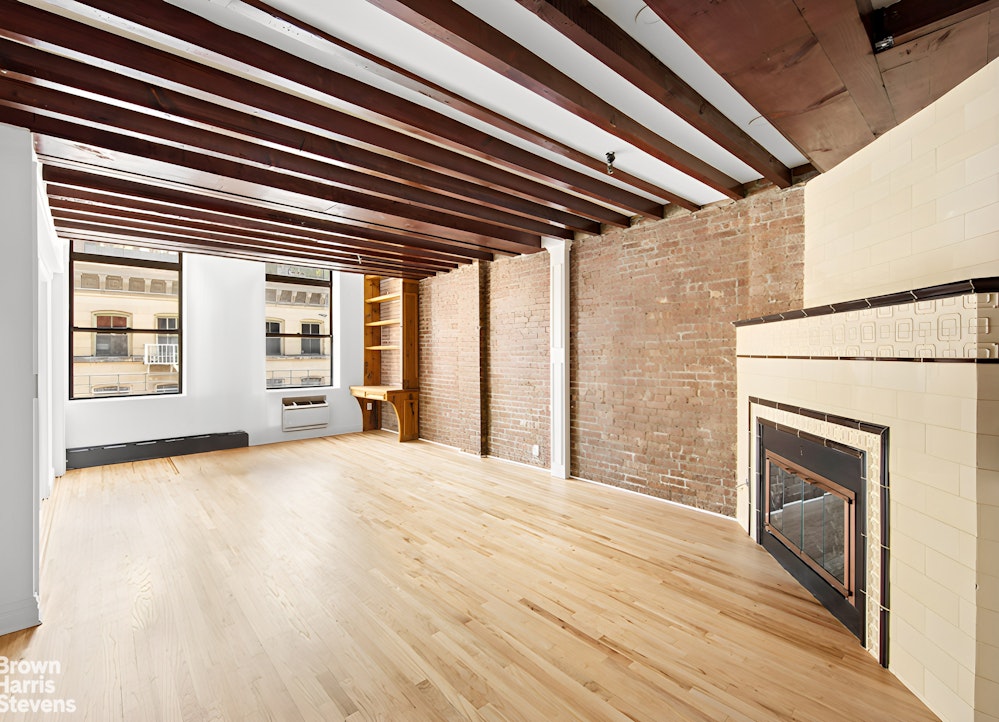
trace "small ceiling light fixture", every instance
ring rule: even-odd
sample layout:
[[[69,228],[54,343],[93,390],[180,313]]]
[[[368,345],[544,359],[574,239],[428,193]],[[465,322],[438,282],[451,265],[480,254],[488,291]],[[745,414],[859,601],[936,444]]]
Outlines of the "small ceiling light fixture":
[[[615,153],[612,151],[605,154],[606,160],[606,170],[609,175],[613,175],[614,171],[614,164],[616,157]]]

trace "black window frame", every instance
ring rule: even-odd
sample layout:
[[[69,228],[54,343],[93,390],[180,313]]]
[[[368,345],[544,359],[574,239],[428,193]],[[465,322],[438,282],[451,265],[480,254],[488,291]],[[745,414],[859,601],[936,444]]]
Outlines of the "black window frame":
[[[334,358],[334,344],[332,316],[334,312],[333,303],[333,273],[327,269],[315,269],[319,271],[327,271],[330,277],[325,279],[270,273],[265,273],[265,283],[275,283],[315,287],[324,290],[328,301],[326,308],[328,315],[326,333],[310,334],[301,332],[303,323],[315,324],[317,321],[303,320],[299,325],[299,333],[289,333],[286,324],[282,321],[285,331],[280,333],[270,332],[266,325],[274,321],[269,317],[265,317],[265,338],[268,342],[272,339],[299,339],[300,352],[296,357],[315,358],[321,357],[322,339],[326,339],[329,345],[328,363],[329,388],[334,386],[333,364]],[[303,386],[285,384],[283,380],[279,383],[274,379],[267,379],[266,389],[286,389],[308,388]],[[307,341],[311,342],[319,340],[320,354],[307,354],[302,352]],[[287,303],[295,303],[294,292],[288,292],[292,294],[287,300],[282,300],[283,293],[279,293],[276,304]],[[310,297],[307,293],[304,305],[308,305]],[[266,354],[266,358],[273,358],[271,354]],[[304,265],[300,268],[312,268]]]
[[[183,295],[183,253],[176,251],[177,261],[173,262],[97,253],[74,250],[71,244],[69,259],[68,281],[69,285],[68,363],[68,398],[73,401],[114,398],[157,397],[169,397],[183,393],[185,351],[183,333],[184,302]],[[78,326],[74,324],[76,295],[75,265],[80,262],[112,266],[175,271],[177,275],[176,287],[177,303],[177,329],[169,334],[177,336],[178,353],[177,392],[153,392],[138,394],[98,394],[90,396],[75,396],[75,375],[74,338],[77,333],[107,334],[109,329],[92,326]],[[138,334],[151,334],[157,338],[163,334],[164,329],[132,327],[130,319],[128,328],[114,329],[113,333],[129,336],[128,349],[133,347],[131,336]],[[142,251],[148,248],[138,244],[128,245]],[[130,313],[110,313],[100,315],[123,315],[128,318]],[[128,293],[126,283],[123,288],[114,290]],[[131,388],[119,383],[119,388]],[[78,289],[90,292],[97,289]],[[159,250],[149,246],[148,250]]]

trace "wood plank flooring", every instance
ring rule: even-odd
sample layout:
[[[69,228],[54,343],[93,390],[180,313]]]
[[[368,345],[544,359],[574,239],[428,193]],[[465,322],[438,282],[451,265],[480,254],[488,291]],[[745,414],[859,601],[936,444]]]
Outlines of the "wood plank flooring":
[[[6,715],[3,720],[392,720],[552,721],[557,720],[929,720],[936,719],[734,523],[599,485],[553,479],[545,473],[418,442],[399,445],[389,433],[367,433],[75,471],[58,480],[53,497],[43,504],[42,627],[0,638],[0,656],[61,662],[52,698],[73,699],[76,714]]]

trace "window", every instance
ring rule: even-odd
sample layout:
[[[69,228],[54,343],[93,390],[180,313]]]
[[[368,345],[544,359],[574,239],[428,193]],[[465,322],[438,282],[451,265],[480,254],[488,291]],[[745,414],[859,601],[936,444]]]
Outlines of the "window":
[[[70,259],[73,267],[69,277],[76,279],[70,295],[72,334],[70,366],[72,399],[101,397],[174,394],[181,391],[182,330],[180,293],[182,260],[180,254],[129,246],[77,240],[73,242]],[[147,284],[156,295],[146,294]]]
[[[267,334],[266,341],[266,352],[267,356],[278,356],[282,355],[282,339],[278,336],[271,336],[271,334],[280,334],[282,330],[280,321],[267,320],[265,333]]]
[[[159,316],[157,319],[157,330],[161,331],[171,331],[175,333],[165,334],[162,333],[157,335],[157,344],[168,344],[177,345],[179,340],[177,334],[179,320],[177,316]]]
[[[302,355],[321,355],[322,351],[321,346],[322,339],[318,338],[302,338],[301,343],[301,351]],[[319,336],[321,324],[312,322],[302,322],[301,327],[301,332],[303,336]]]
[[[123,332],[107,330],[95,333],[94,355],[108,357],[125,357],[129,355],[128,348],[128,335]],[[98,329],[127,329],[129,325],[127,316],[112,314],[96,314],[94,326]]]
[[[315,386],[332,384],[332,339],[331,316],[332,278],[329,270],[267,263],[265,293],[266,383],[268,388]]]

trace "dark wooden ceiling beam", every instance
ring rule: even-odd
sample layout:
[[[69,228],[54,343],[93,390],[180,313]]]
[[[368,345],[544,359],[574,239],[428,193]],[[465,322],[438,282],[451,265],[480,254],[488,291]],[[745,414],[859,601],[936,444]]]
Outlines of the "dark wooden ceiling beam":
[[[467,99],[406,69],[366,51],[280,10],[261,0],[242,0],[243,4],[250,6],[269,16],[294,27],[299,31],[314,35],[339,49],[341,59],[367,72],[408,88],[477,119],[573,162],[600,172],[605,171],[605,161],[588,155],[490,109]],[[665,189],[617,168],[615,174],[618,179],[635,188],[660,198],[669,198],[674,195]]]
[[[312,128],[335,141],[357,145],[373,151],[534,201],[545,202],[559,209],[611,224],[616,223],[616,214],[600,204],[612,205],[640,215],[661,216],[662,206],[624,190],[589,178],[595,188],[602,187],[602,193],[587,193],[562,177],[530,179],[475,158],[471,158],[406,134],[333,109],[124,38],[11,0],[0,0],[0,34],[20,43],[29,43],[79,61],[88,66],[107,66],[151,85],[150,92],[159,87],[174,89],[181,94],[200,93],[220,105],[234,105],[279,123],[283,122],[297,128]],[[165,112],[171,112],[169,105],[160,107]],[[573,181],[573,173],[566,173],[567,178]],[[681,205],[690,203],[677,198]]]
[[[499,250],[516,253],[535,252],[541,249],[540,235],[453,215],[440,213],[392,200],[376,198],[328,185],[321,182],[183,148],[47,116],[6,105],[4,100],[0,100],[0,121],[28,128],[43,134],[151,160],[227,178],[263,185],[319,200],[335,206],[326,212],[340,220],[352,220],[375,224],[387,228],[400,228],[448,239],[464,241],[486,250]]]
[[[899,1],[875,11],[880,17],[879,21],[886,35],[892,37],[895,45],[902,44],[950,25],[990,11],[999,7],[997,0],[897,0]]]
[[[233,235],[216,231],[206,232],[187,226],[145,221],[121,216],[75,211],[57,207],[53,209],[52,217],[56,228],[69,228],[114,234],[128,233],[159,239],[174,238],[181,242],[196,242],[205,246],[281,253],[288,256],[296,256],[308,261],[323,260],[340,263],[348,266],[365,264],[370,267],[396,272],[408,268],[415,271],[434,272],[441,270],[450,270],[454,266],[444,265],[402,263],[367,257],[362,260],[359,256],[334,249],[283,242],[270,241],[260,238]]]
[[[179,189],[155,183],[151,180],[140,181],[58,166],[58,159],[44,157],[43,178],[49,185],[49,192],[55,192],[51,184],[58,186],[58,193],[69,194],[92,191],[126,197],[137,197],[180,207],[190,207],[216,213],[345,235],[354,235],[391,246],[397,244],[401,247],[464,255],[472,259],[489,260],[493,257],[490,252],[469,244],[432,237],[416,232],[409,232],[353,222],[348,219],[320,218],[316,214],[298,213],[292,208],[279,209],[258,204],[247,198],[223,198],[194,187]]]
[[[208,240],[216,239],[285,249],[289,252],[302,251],[323,251],[346,262],[360,259],[360,253],[346,246],[332,245],[309,238],[257,231],[214,223],[203,222],[178,216],[167,216],[126,208],[96,205],[49,196],[49,204],[54,218],[77,220],[106,221],[111,225],[123,225],[155,231],[176,232]],[[459,264],[453,261],[423,259],[365,251],[365,258],[372,262],[398,266],[402,264],[418,269],[433,270],[446,270],[456,268]]]
[[[782,188],[791,185],[791,170],[704,98],[636,40],[586,0],[516,0],[519,4],[531,11],[553,28],[726,150],[760,173],[763,178]]]
[[[207,50],[214,62],[237,74],[249,65],[281,84],[294,84],[319,95],[324,109],[332,107],[376,125],[381,125],[428,140],[434,144],[584,196],[605,204],[650,217],[661,216],[661,208],[634,193],[544,158],[419,105],[214,24],[194,14],[164,2],[122,3],[117,0],[89,0],[85,5]],[[167,68],[160,67],[162,63],[176,64],[176,56],[24,5],[14,0],[0,0],[0,17],[4,17],[2,24],[17,34],[58,43],[62,47],[133,68],[140,62],[142,71],[162,79]],[[183,60],[182,81],[189,79],[195,62]],[[213,73],[214,80],[219,81],[218,75],[233,76],[228,73]],[[252,106],[260,103],[254,95],[249,101]],[[278,112],[287,114],[289,101]],[[294,97],[281,93],[286,100]]]
[[[747,0],[711,4],[691,3],[686,0],[646,0],[648,6],[738,92],[765,117],[821,171],[827,170],[873,140],[875,136],[863,114],[793,0]]]
[[[318,158],[335,164],[324,173],[327,178],[372,191],[378,187],[378,180],[365,181],[364,175],[395,182],[412,189],[415,196],[428,193],[425,189],[459,200],[476,203],[493,209],[560,225],[576,231],[590,233],[599,232],[599,222],[622,227],[628,226],[628,217],[610,213],[596,221],[473,183],[462,181],[451,175],[429,170],[364,149],[341,143],[256,116],[161,88],[99,68],[47,53],[0,38],[0,65],[8,78],[53,85],[61,91],[81,95],[88,93],[113,101],[123,102],[153,114],[166,113],[208,131],[238,136],[276,148]],[[146,128],[148,122],[140,116],[132,116]]]
[[[636,147],[733,199],[741,198],[744,194],[742,184],[693,154],[661,137],[471,13],[449,0],[368,0],[372,4],[505,77]]]
[[[415,188],[407,188],[391,181],[327,164],[313,159],[152,116],[0,76],[0,118],[18,119],[20,115],[11,105],[31,108],[35,114],[27,127],[46,134],[229,177],[258,182],[300,194],[323,199],[341,206],[337,212],[392,225],[398,217],[480,236],[484,243],[508,242],[517,245],[535,245],[528,236],[540,234],[572,239],[573,231]],[[510,246],[503,250],[521,250]]]
[[[180,242],[172,240],[149,238],[142,238],[141,244],[149,248],[186,253],[191,253],[262,262],[301,264],[303,259],[296,256],[287,256],[275,253],[209,246],[193,242]],[[137,243],[133,236],[88,231],[84,229],[57,228],[58,236],[71,241],[85,241],[109,243]],[[393,275],[380,268],[363,265],[348,265],[317,259],[313,259],[307,264],[340,272],[381,275]],[[410,278],[418,280],[432,274],[404,270],[394,274],[395,277]]]
[[[106,220],[92,221],[63,217],[54,217],[53,221],[56,229],[75,230],[108,237],[136,239],[136,242],[149,241],[164,241],[182,244],[196,244],[200,247],[223,249],[238,251],[279,254],[287,258],[295,258],[304,263],[320,261],[340,264],[346,266],[358,266],[362,265],[380,272],[396,272],[405,270],[405,266],[376,262],[368,258],[359,263],[345,263],[344,257],[338,254],[318,250],[310,251],[298,249],[292,250],[275,245],[240,241],[236,242],[219,237],[215,238],[203,237],[196,234],[187,234],[180,231],[169,232],[140,227],[127,223],[113,223]]]
[[[472,261],[464,256],[389,246],[346,236],[330,234],[299,227],[265,223],[251,219],[176,206],[167,206],[132,197],[125,198],[74,188],[52,185],[48,195],[49,207],[176,223],[208,231],[215,229],[228,233],[296,243],[317,244],[322,247],[377,259],[394,260],[419,264],[425,263],[457,266]]]
[[[857,10],[855,0],[794,0],[797,7],[865,119],[874,136],[883,134],[895,126],[897,122],[866,28]]]

